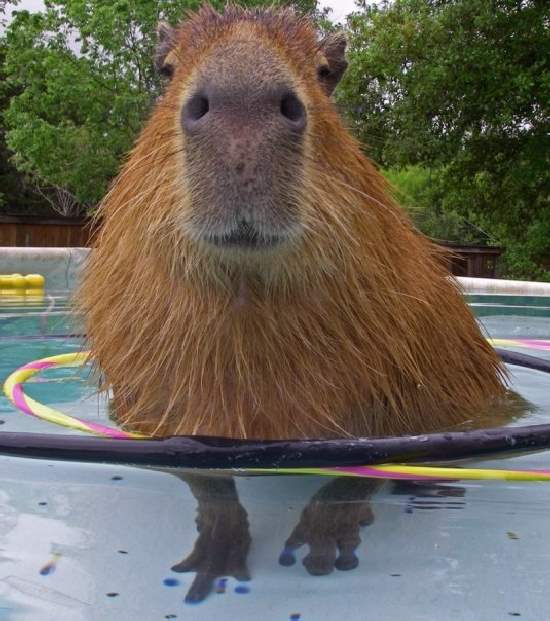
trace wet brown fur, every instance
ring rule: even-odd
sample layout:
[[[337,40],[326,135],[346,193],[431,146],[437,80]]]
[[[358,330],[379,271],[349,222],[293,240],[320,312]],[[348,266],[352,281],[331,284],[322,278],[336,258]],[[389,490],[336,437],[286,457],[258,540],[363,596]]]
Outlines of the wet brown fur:
[[[481,334],[455,283],[449,280],[438,250],[415,230],[391,197],[383,179],[345,128],[318,81],[319,43],[311,23],[286,11],[245,12],[230,7],[222,17],[207,6],[180,25],[172,55],[175,75],[100,209],[104,225],[79,292],[79,305],[86,316],[91,350],[115,396],[117,418],[126,427],[150,433],[220,435],[247,438],[279,438],[412,433],[447,428],[472,417],[504,395],[503,368]],[[287,65],[308,112],[304,172],[297,198],[305,233],[282,251],[268,251],[256,260],[214,254],[181,232],[190,201],[191,181],[185,177],[185,140],[178,121],[181,104],[200,60],[218,43],[232,38],[255,40],[272,47]]]

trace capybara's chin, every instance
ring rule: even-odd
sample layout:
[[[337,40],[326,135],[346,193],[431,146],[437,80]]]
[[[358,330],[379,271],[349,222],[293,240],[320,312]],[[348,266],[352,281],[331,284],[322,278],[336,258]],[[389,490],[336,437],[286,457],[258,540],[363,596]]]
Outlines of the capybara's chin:
[[[311,22],[289,10],[226,8],[222,15],[207,5],[176,28],[161,26],[157,65],[171,80],[99,211],[103,226],[78,293],[92,353],[104,377],[104,387],[114,390],[117,419],[126,427],[162,435],[193,434],[255,438],[330,437],[416,433],[442,429],[474,419],[505,397],[505,368],[487,342],[454,281],[450,280],[442,252],[415,230],[406,214],[395,203],[384,179],[343,125],[331,96],[346,67],[344,38],[336,33],[321,39]]]
[[[203,232],[198,239],[206,253],[211,254],[227,261],[248,263],[277,261],[283,257],[299,242],[301,234],[300,228],[296,225],[291,231],[284,227],[271,227],[267,230],[257,227],[242,224],[223,232],[215,230]]]
[[[299,244],[303,234],[303,227],[300,221],[298,204],[290,206],[281,201],[278,207],[264,203],[257,206],[248,202],[244,196],[242,201],[237,202],[238,207],[232,202],[227,203],[222,200],[212,201],[209,211],[198,206],[194,206],[193,215],[184,224],[183,233],[191,241],[196,243],[205,254],[223,261],[246,264],[263,263],[280,260]]]

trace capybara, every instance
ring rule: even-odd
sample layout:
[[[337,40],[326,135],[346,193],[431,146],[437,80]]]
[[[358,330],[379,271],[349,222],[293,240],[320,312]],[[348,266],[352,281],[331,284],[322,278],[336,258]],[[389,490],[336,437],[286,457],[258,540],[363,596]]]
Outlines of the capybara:
[[[222,15],[206,5],[176,28],[160,25],[157,66],[170,82],[100,209],[102,228],[79,293],[92,354],[114,396],[114,415],[123,427],[156,435],[193,434],[269,439],[414,433],[446,428],[478,417],[505,395],[505,372],[445,268],[440,250],[418,232],[392,198],[384,179],[345,127],[330,96],[345,70],[345,40],[340,33],[321,38],[310,21],[288,9],[244,10],[230,5]],[[356,567],[359,526],[373,519],[366,499],[377,485],[363,479],[335,479],[315,494],[287,543],[279,562],[289,565],[299,544],[311,545],[303,564],[312,575]],[[247,518],[231,479],[194,476],[185,477],[199,503],[199,536],[192,554],[172,569],[198,572],[187,599],[204,599],[217,576],[247,577],[246,558],[250,543]]]
[[[311,22],[289,10],[245,10],[230,6],[221,16],[207,5],[174,29],[161,25],[157,64],[171,81],[101,207],[102,230],[84,278],[79,298],[93,355],[115,395],[116,416],[123,426],[148,433],[220,435],[244,438],[284,438],[413,433],[445,428],[471,418],[504,394],[503,369],[446,270],[436,247],[415,230],[405,213],[393,202],[383,178],[344,126],[330,96],[346,67],[344,38],[338,33],[320,40]]]

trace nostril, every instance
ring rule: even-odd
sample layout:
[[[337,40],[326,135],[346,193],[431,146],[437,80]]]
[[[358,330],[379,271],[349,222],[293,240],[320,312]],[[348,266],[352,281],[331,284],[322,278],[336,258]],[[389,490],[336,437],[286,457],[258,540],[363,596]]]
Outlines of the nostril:
[[[305,107],[297,96],[291,92],[287,92],[282,98],[280,104],[280,112],[285,118],[292,122],[293,125],[303,128],[305,125],[306,114]]]
[[[208,113],[210,108],[208,99],[203,93],[197,93],[190,98],[184,107],[183,112],[183,121],[185,126],[190,129]]]
[[[189,116],[192,120],[197,121],[208,113],[209,109],[209,102],[206,96],[202,95],[194,95],[189,101],[187,105],[187,112]]]

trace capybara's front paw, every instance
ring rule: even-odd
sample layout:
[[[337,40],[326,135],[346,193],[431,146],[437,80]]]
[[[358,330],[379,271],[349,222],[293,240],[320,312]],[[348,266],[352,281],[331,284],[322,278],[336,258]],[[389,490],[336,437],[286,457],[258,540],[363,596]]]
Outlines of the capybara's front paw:
[[[344,571],[354,569],[358,566],[359,562],[355,552],[361,542],[360,528],[372,523],[374,518],[368,498],[379,484],[374,482],[365,480],[340,478],[333,481],[319,490],[304,509],[299,522],[287,540],[284,549],[279,558],[279,563],[287,567],[296,563],[295,551],[306,543],[309,547],[309,552],[303,560],[303,564],[310,575],[325,575],[332,572],[334,568]]]
[[[196,572],[195,578],[185,598],[188,603],[196,603],[205,599],[211,591],[216,580],[224,576],[231,576],[241,581],[250,580],[247,564],[247,557],[251,542],[247,512],[237,500],[220,502],[208,502],[200,503],[196,522],[199,535],[192,552],[189,556],[171,568],[176,572]]]

